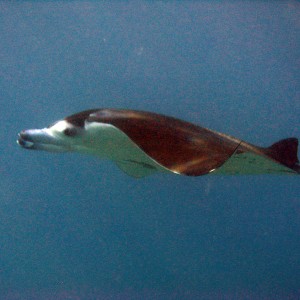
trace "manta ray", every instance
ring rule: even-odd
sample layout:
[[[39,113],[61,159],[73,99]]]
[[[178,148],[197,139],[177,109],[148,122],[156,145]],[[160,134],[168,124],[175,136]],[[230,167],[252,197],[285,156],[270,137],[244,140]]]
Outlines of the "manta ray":
[[[117,109],[91,109],[71,115],[43,129],[32,129],[21,131],[17,141],[19,145],[26,149],[35,150],[43,150],[51,152],[76,152],[94,155],[100,158],[112,160],[123,171],[130,176],[138,178],[159,172],[191,176],[197,176],[209,174],[214,175],[265,174],[300,175],[300,167],[297,155],[298,139],[293,137],[281,140],[268,147],[259,147],[237,138],[172,117],[151,112]]]

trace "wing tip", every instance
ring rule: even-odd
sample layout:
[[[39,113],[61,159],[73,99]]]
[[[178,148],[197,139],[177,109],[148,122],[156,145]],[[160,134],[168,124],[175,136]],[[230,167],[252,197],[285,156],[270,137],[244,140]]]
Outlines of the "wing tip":
[[[300,174],[300,169],[299,160],[297,155],[298,151],[298,143],[299,143],[297,138],[291,137],[292,138],[288,138],[280,140],[269,147],[267,149],[267,153],[270,157],[293,170],[299,174]]]

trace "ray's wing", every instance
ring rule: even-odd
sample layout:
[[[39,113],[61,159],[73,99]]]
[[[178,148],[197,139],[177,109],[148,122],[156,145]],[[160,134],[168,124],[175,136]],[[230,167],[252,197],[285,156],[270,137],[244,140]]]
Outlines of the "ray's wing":
[[[119,129],[123,132],[141,149],[150,157],[162,166],[175,173],[195,176],[204,175],[219,167],[235,152],[241,141],[239,140],[174,118],[153,113],[127,110],[119,110],[105,109],[91,113],[87,121],[90,122],[98,122],[111,124]]]
[[[289,150],[285,153],[274,147],[275,144],[268,148],[262,148],[254,146],[244,142],[242,142],[233,155],[219,168],[211,174],[230,175],[272,174],[291,175],[295,175],[300,172],[300,168],[298,164],[297,151],[298,140],[294,138],[289,138],[275,143],[280,146],[280,148],[284,147]]]
[[[159,164],[172,172],[192,176],[197,176],[210,173],[215,174],[261,174],[265,173],[286,174],[300,174],[299,161],[297,157],[298,141],[296,138],[291,138],[280,141],[267,148],[258,147],[230,136],[207,129],[175,118],[153,113],[139,111],[127,110],[104,109],[92,112],[87,121],[92,121],[112,124],[123,132],[141,149],[150,157]]]
[[[115,162],[119,169],[121,170],[128,175],[135,178],[140,178],[151,175],[152,174],[157,172],[158,170],[151,164],[149,164],[133,160],[123,160],[121,161],[117,161]]]

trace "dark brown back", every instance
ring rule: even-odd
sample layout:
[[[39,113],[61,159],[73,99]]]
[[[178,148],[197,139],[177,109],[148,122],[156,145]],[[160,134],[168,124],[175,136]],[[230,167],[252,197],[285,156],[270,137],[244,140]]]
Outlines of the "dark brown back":
[[[88,121],[93,121],[111,124],[120,129],[146,153],[157,162],[167,168],[173,171],[181,174],[199,176],[207,173],[220,166],[235,152],[241,141],[232,137],[209,130],[175,118],[153,113],[147,112],[128,110],[103,109],[95,111],[88,117]]]

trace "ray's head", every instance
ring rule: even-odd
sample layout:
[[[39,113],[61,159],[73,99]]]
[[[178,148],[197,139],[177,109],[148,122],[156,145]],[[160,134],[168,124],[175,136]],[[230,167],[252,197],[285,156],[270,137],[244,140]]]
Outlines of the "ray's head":
[[[88,117],[94,110],[89,110],[76,114],[72,115],[56,122],[52,124],[45,128],[39,129],[34,129],[24,130],[19,133],[19,137],[17,143],[22,147],[26,149],[33,150],[42,150],[52,152],[60,152],[81,151],[84,147],[85,142],[88,137],[86,127],[88,126],[86,121]]]
[[[39,129],[34,129],[24,130],[19,133],[19,137],[17,143],[22,147],[26,149],[33,150],[41,150],[53,152],[62,152],[75,151],[74,147],[78,145],[78,141],[81,140],[84,131],[83,127],[75,125],[64,119],[57,122],[45,128]]]
[[[52,152],[78,152],[100,156],[110,156],[113,149],[117,144],[115,139],[119,138],[120,134],[115,127],[105,123],[97,122],[91,118],[94,112],[99,110],[88,110],[67,117],[64,119],[56,122],[46,128],[25,130],[19,133],[19,137],[17,143],[23,148],[31,150],[42,150]]]

